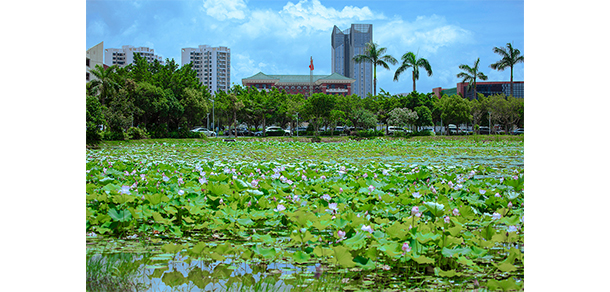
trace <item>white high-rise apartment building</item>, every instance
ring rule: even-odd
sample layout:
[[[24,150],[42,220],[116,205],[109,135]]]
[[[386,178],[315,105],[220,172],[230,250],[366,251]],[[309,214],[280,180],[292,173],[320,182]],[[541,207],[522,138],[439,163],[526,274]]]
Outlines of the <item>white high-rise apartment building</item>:
[[[112,65],[116,65],[120,67],[124,67],[134,62],[133,53],[136,53],[145,58],[151,64],[154,60],[158,60],[162,64],[164,64],[162,57],[154,54],[154,50],[147,47],[136,47],[128,45],[124,45],[121,49],[109,48],[105,50],[105,63],[110,66]]]
[[[203,85],[205,85],[212,94],[218,91],[223,91],[227,92],[230,88],[230,61],[231,57],[230,48],[221,46],[217,47],[211,47],[207,45],[201,45],[197,48],[182,48],[182,66],[192,62],[193,64],[193,69],[197,72],[197,76]]]

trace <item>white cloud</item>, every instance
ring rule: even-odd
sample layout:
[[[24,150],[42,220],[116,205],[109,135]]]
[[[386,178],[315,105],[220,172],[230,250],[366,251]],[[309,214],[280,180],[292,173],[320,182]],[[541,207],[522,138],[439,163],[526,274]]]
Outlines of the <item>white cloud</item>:
[[[246,4],[243,0],[203,0],[203,9],[207,15],[211,16],[220,21],[223,21],[229,19],[237,19],[241,20],[247,17],[248,10]]]
[[[409,22],[398,18],[380,27],[376,32],[376,41],[382,46],[387,46],[389,51],[399,51],[401,55],[405,49],[416,52],[434,54],[439,48],[458,43],[468,43],[472,41],[473,37],[473,33],[456,25],[448,24],[445,18],[441,16],[434,15],[430,16],[418,16],[415,21]]]
[[[104,21],[98,20],[93,22],[87,27],[89,28],[89,32],[93,35],[101,36],[105,35],[108,30],[109,27],[108,26]]]

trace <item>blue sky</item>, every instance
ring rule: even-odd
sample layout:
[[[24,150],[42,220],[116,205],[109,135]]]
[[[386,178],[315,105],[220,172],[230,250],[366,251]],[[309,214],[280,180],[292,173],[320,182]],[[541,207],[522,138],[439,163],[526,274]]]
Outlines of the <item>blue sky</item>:
[[[491,50],[496,46],[505,46],[509,41],[524,54],[524,2],[519,0],[491,1],[369,1],[273,0],[269,1],[241,0],[159,1],[110,1],[88,0],[86,4],[86,44],[88,49],[102,41],[105,48],[119,48],[123,45],[143,46],[153,48],[157,54],[181,63],[180,48],[204,45],[230,47],[232,55],[231,83],[240,84],[242,79],[261,71],[268,74],[309,74],[309,58],[313,56],[315,68],[314,74],[331,74],[331,32],[334,24],[344,31],[353,23],[373,23],[373,40],[387,49],[387,53],[398,59],[406,52],[412,51],[429,60],[434,75],[421,74],[416,86],[419,92],[431,92],[434,87],[452,88],[457,85],[460,64],[473,65],[477,58],[481,57],[481,70],[492,81],[510,81],[510,70],[498,71],[488,67],[501,58]],[[397,83],[392,80],[398,65],[390,65],[390,70],[377,67],[378,87],[395,94],[412,91],[411,71],[404,72]],[[514,80],[524,80],[524,63],[515,67]]]

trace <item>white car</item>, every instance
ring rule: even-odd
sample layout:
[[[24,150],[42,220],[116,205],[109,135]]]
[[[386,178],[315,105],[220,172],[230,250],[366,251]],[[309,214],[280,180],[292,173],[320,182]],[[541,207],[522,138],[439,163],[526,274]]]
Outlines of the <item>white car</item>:
[[[209,137],[216,137],[216,133],[212,131],[207,129],[208,128],[200,128],[202,127],[191,130],[191,132],[202,133]]]
[[[393,126],[389,126],[388,129],[388,135],[394,135],[396,133],[400,133],[405,134],[406,132],[404,128]]]

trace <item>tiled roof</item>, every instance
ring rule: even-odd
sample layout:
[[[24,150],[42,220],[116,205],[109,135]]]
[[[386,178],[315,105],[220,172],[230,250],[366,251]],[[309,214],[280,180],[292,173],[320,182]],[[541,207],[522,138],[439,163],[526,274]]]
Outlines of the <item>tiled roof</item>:
[[[281,83],[310,83],[310,75],[268,75],[260,72],[250,77],[242,79],[245,80],[264,80],[275,81]],[[312,75],[313,82],[320,80],[333,80],[350,81],[355,82],[355,79],[345,77],[337,73],[333,73],[330,75]]]

